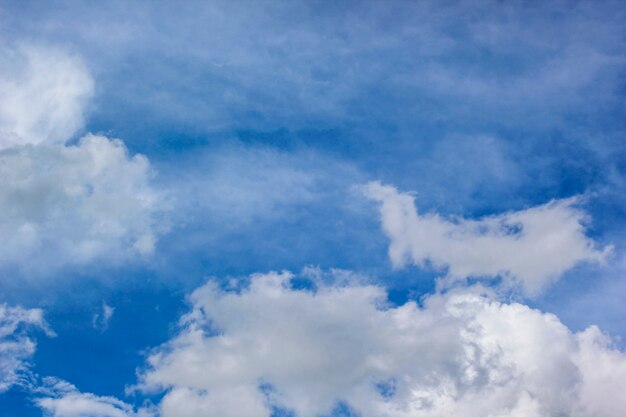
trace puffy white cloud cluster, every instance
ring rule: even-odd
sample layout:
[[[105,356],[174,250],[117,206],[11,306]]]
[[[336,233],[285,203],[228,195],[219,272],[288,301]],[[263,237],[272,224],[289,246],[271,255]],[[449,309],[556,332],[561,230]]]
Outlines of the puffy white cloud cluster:
[[[381,203],[380,211],[383,229],[391,240],[389,255],[394,266],[402,268],[408,261],[420,266],[431,266],[438,269],[447,268],[447,281],[453,281],[473,277],[503,277],[511,283],[520,284],[527,294],[535,294],[567,270],[584,261],[602,262],[611,250],[611,246],[599,250],[591,239],[585,235],[585,213],[575,207],[576,199],[557,200],[529,209],[471,220],[461,218],[447,219],[435,213],[419,214],[416,209],[413,195],[400,192],[392,186],[372,182],[363,188],[367,196]]]
[[[150,186],[151,171],[147,159],[140,155],[131,157],[121,141],[108,139],[102,136],[87,135],[75,146],[45,145],[11,148],[0,152],[0,233],[14,244],[0,246],[0,261],[23,261],[51,263],[60,262],[84,262],[101,255],[114,257],[132,249],[144,254],[152,251],[155,239],[150,215],[159,197]]]
[[[99,396],[89,393],[82,393],[73,385],[62,380],[54,378],[45,378],[43,387],[37,390],[45,395],[36,400],[36,404],[43,410],[45,416],[50,417],[147,417],[152,415],[148,408],[142,409],[136,412],[132,406],[113,397],[105,396]]]
[[[144,391],[166,389],[166,394],[159,406],[161,417],[270,416],[273,406],[292,410],[299,417],[329,415],[340,401],[364,417],[418,417],[422,416],[493,417],[621,417],[626,406],[626,398],[619,393],[626,383],[626,355],[611,346],[611,342],[594,326],[580,333],[572,333],[555,317],[516,303],[508,304],[498,302],[479,289],[458,290],[426,297],[421,307],[412,301],[397,307],[389,306],[383,288],[358,283],[328,284],[319,283],[316,291],[292,289],[290,273],[271,273],[252,276],[250,285],[238,291],[224,291],[213,281],[195,291],[190,298],[194,309],[181,319],[182,330],[175,338],[153,352],[139,386]]]
[[[35,342],[26,333],[33,328],[38,328],[44,331],[49,335],[54,335],[48,328],[44,320],[42,311],[39,309],[25,309],[21,307],[12,307],[5,304],[0,304],[0,393],[7,390],[18,381],[20,372],[24,370],[28,366],[27,361],[35,351]]]
[[[45,269],[51,266],[85,262],[100,256],[115,258],[133,253],[149,254],[153,249],[156,240],[152,217],[159,196],[150,185],[152,173],[147,159],[140,155],[131,156],[121,141],[91,134],[84,136],[76,145],[66,146],[65,142],[82,127],[86,100],[93,94],[93,82],[82,61],[76,57],[56,49],[24,46],[2,51],[2,55],[9,58],[0,67],[0,235],[12,244],[0,246],[0,264],[18,264]]]

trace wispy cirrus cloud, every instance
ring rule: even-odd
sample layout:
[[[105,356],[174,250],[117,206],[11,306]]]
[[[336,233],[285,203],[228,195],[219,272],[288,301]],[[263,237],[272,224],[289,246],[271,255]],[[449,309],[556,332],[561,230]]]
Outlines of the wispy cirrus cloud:
[[[126,101],[133,109],[157,123],[204,124],[209,131],[241,124],[262,128],[300,124],[314,120],[330,122],[377,119],[404,125],[411,118],[462,119],[466,122],[497,112],[499,124],[518,126],[528,122],[565,125],[566,113],[590,100],[599,105],[616,97],[618,77],[625,64],[621,39],[624,10],[611,1],[567,3],[557,2],[503,4],[489,0],[407,3],[403,2],[335,4],[320,8],[307,2],[275,3],[247,2],[245,9],[222,1],[209,3],[195,2],[175,7],[165,2],[157,4],[109,2],[96,10],[88,3],[77,3],[72,8],[41,7],[36,16],[20,12],[28,7],[20,4],[5,8],[23,18],[4,21],[5,34],[17,37],[27,31],[31,35],[61,41],[71,38],[89,59],[106,61],[98,75],[104,85],[117,87],[105,93],[107,100]],[[364,112],[359,103],[374,104],[383,97],[388,107]],[[67,21],[70,15],[84,17],[66,25],[54,25],[58,21]],[[424,101],[406,107],[408,97],[421,97]],[[131,71],[119,70],[119,63]]]
[[[54,336],[54,332],[49,328],[43,316],[43,311],[39,309],[27,309],[17,306],[10,306],[6,304],[0,304],[0,394],[6,391],[13,385],[19,381],[21,372],[25,371],[29,365],[29,360],[34,353],[36,348],[36,343],[28,334],[33,330],[39,329],[49,336]]]
[[[47,417],[151,417],[156,415],[148,408],[142,408],[136,411],[133,406],[111,396],[99,396],[89,393],[84,393],[80,391],[73,385],[65,381],[52,377],[43,378],[43,384],[35,390],[39,394],[35,401],[36,405],[43,411],[43,415]]]
[[[93,315],[92,320],[92,327],[103,332],[107,330],[109,323],[115,312],[115,307],[113,307],[104,302],[103,301],[101,310]]]

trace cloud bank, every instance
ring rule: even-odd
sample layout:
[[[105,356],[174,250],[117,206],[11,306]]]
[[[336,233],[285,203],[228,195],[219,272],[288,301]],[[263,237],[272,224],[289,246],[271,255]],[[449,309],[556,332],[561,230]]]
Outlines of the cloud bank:
[[[448,281],[464,280],[468,277],[503,277],[511,283],[519,284],[527,294],[534,295],[566,271],[581,262],[602,262],[611,251],[611,247],[598,249],[594,241],[585,235],[585,213],[575,207],[577,198],[558,200],[524,210],[486,217],[479,220],[459,219],[446,219],[437,214],[418,214],[412,195],[400,192],[392,186],[373,182],[364,187],[365,195],[381,204],[380,209],[382,226],[390,241],[389,255],[394,267],[401,268],[409,262],[422,267],[429,266],[439,269],[446,269]]]
[[[388,306],[385,291],[380,287],[355,283],[325,284],[318,282],[316,291],[292,289],[292,275],[286,272],[252,276],[249,286],[237,291],[219,289],[215,282],[210,282],[194,292],[190,298],[194,309],[180,320],[182,329],[176,337],[153,352],[139,386],[144,391],[167,390],[159,408],[161,417],[232,416],[270,416],[274,409],[288,410],[300,417],[328,416],[341,405],[364,417],[383,417],[456,416],[460,417],[523,416],[619,417],[626,405],[620,390],[626,382],[626,354],[612,347],[610,340],[594,327],[574,334],[555,317],[516,303],[500,303],[475,287],[425,297],[422,308],[412,301],[400,306]]]

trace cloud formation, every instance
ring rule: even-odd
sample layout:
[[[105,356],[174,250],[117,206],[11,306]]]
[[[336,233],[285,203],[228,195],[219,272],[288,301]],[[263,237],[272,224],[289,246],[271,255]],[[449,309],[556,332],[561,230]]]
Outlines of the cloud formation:
[[[626,404],[619,392],[626,382],[626,354],[612,347],[610,340],[595,327],[574,334],[555,317],[516,303],[507,304],[496,301],[483,291],[473,288],[432,295],[424,299],[422,308],[412,301],[397,307],[387,305],[385,291],[379,287],[355,283],[325,284],[318,282],[316,290],[293,290],[289,272],[252,276],[249,286],[237,290],[222,290],[212,281],[192,293],[193,310],[181,319],[182,329],[176,337],[153,352],[140,383],[141,390],[167,390],[159,408],[161,417],[230,416],[270,416],[272,409],[292,410],[299,417],[328,416],[341,402],[363,417],[456,416],[460,417],[523,416],[619,417]]]
[[[49,335],[53,335],[52,331],[48,329],[46,322],[44,321],[42,309],[25,309],[19,306],[13,307],[4,304],[0,304],[0,393],[7,390],[18,381],[20,372],[26,369],[28,365],[28,360],[35,351],[36,344],[27,334],[29,330],[37,328],[45,332]]]
[[[98,6],[60,0],[50,5],[13,2],[0,6],[0,38],[59,40],[82,53],[86,60],[61,50],[24,45],[0,54],[0,236],[11,245],[0,245],[0,276],[5,265],[49,270],[51,266],[123,259],[152,252],[160,231],[154,219],[163,202],[152,184],[150,163],[115,139],[90,134],[77,141],[94,87],[86,63],[96,71],[99,89],[92,125],[126,133],[131,149],[148,149],[156,159],[181,167],[164,182],[185,184],[176,190],[179,235],[163,245],[158,269],[120,272],[148,278],[139,296],[123,292],[116,315],[131,327],[142,322],[150,335],[176,307],[154,294],[153,275],[168,276],[170,283],[187,274],[185,268],[218,275],[312,262],[366,270],[386,268],[386,240],[374,223],[359,218],[362,209],[344,203],[346,183],[362,183],[347,176],[341,158],[363,172],[431,195],[444,204],[470,204],[501,209],[537,202],[537,196],[567,196],[589,190],[606,180],[611,169],[621,179],[624,48],[624,6],[615,1],[585,2],[502,3],[497,1],[339,2],[324,7],[308,2],[250,2],[244,8],[227,1],[178,3],[136,3],[114,0]],[[389,306],[384,288],[355,282],[315,283],[315,289],[297,290],[289,273],[252,276],[251,283],[224,290],[212,282],[192,295],[193,310],[181,320],[179,335],[153,351],[138,387],[164,394],[158,412],[163,416],[268,416],[281,407],[303,417],[337,414],[337,406],[365,417],[614,417],[626,408],[619,389],[626,384],[625,356],[595,327],[574,334],[555,317],[519,304],[498,302],[481,288],[450,289],[400,306]],[[391,240],[390,258],[397,267],[412,263],[447,273],[443,286],[472,277],[500,279],[533,295],[580,262],[602,262],[608,254],[587,235],[585,214],[572,199],[474,220],[419,213],[411,196],[378,184],[369,184],[368,194],[381,203],[383,227]],[[47,415],[57,417],[132,417],[152,413],[109,396],[87,393],[53,378],[36,403]],[[99,387],[121,387],[132,348],[147,339],[145,332],[129,332],[121,347],[113,328],[97,342],[68,321],[67,346],[97,346],[90,357],[121,372],[102,373],[73,368],[86,380],[97,374]],[[0,334],[0,372],[14,385],[35,348],[25,329],[42,326],[25,318],[6,322],[7,335]],[[186,152],[200,154],[207,143],[221,142],[223,133],[241,138],[246,146],[201,160],[194,168],[178,157]],[[40,352],[61,367],[77,363],[71,348]],[[92,323],[103,331],[113,311],[104,304]],[[311,147],[315,163],[296,154]],[[281,150],[248,149],[251,142]],[[324,153],[337,155],[337,164],[329,164]],[[618,229],[623,216],[604,227]],[[114,341],[119,349],[99,349]],[[561,291],[562,299],[578,298]]]
[[[107,330],[111,319],[115,311],[115,307],[113,307],[103,302],[101,310],[95,313],[92,318],[92,327],[103,332]]]
[[[108,396],[99,396],[89,393],[82,393],[72,384],[56,378],[44,378],[44,386],[37,390],[45,395],[35,400],[36,404],[43,410],[44,416],[49,417],[147,417],[153,414],[147,409],[141,409],[136,412],[132,406],[116,398]]]
[[[246,2],[245,10],[224,1],[204,2],[190,1],[186,6],[112,1],[96,10],[88,3],[62,7],[42,5],[36,14],[24,12],[23,5],[9,5],[0,27],[9,36],[35,35],[48,39],[72,39],[78,48],[101,68],[103,81],[112,88],[104,94],[148,112],[156,124],[166,120],[215,127],[242,123],[270,126],[297,124],[305,117],[326,120],[355,118],[366,121],[376,117],[398,125],[417,118],[477,120],[498,112],[498,123],[523,127],[530,120],[545,125],[562,124],[563,113],[575,105],[602,105],[606,98],[615,96],[623,68],[623,8],[612,1],[578,2],[565,7],[562,2],[500,4],[491,0],[442,2],[437,1],[333,4],[321,8],[306,2]],[[415,105],[409,97],[427,97],[435,102],[434,111]],[[358,103],[380,103],[382,98],[387,106],[369,106],[377,111],[362,113]]]
[[[611,247],[598,249],[594,241],[585,235],[585,213],[575,207],[577,199],[554,200],[546,204],[519,211],[485,217],[478,220],[464,219],[447,219],[437,214],[418,214],[412,195],[400,192],[392,186],[373,182],[364,187],[365,195],[381,204],[380,210],[382,226],[390,241],[389,255],[394,267],[401,268],[409,262],[422,267],[430,266],[436,269],[446,269],[448,281],[462,280],[469,277],[503,277],[511,283],[520,285],[527,294],[534,295],[566,271],[581,262],[602,262],[611,251]]]
[[[97,257],[116,259],[132,253],[149,254],[154,248],[155,232],[151,215],[156,208],[158,193],[149,185],[152,173],[147,159],[141,155],[130,156],[122,141],[88,134],[76,146],[46,145],[17,147],[0,151],[0,230],[3,237],[14,243],[0,247],[0,262],[7,263],[29,261],[30,267],[36,267],[39,262],[47,265],[84,263]]]
[[[0,68],[0,149],[22,144],[63,143],[82,127],[87,100],[93,95],[94,83],[83,62],[77,57],[58,49],[37,47],[33,45],[23,45],[14,49],[5,49],[0,52],[1,61]]]
[[[52,266],[83,263],[101,257],[116,260],[133,253],[151,254],[157,237],[152,216],[157,207],[158,194],[151,185],[152,169],[143,155],[130,155],[121,140],[88,134],[71,146],[63,145],[82,127],[86,103],[93,93],[93,81],[85,66],[79,58],[58,49],[23,45],[14,49],[5,49],[0,53],[7,58],[0,67],[0,234],[12,244],[0,246],[0,265],[18,265],[44,270]]]

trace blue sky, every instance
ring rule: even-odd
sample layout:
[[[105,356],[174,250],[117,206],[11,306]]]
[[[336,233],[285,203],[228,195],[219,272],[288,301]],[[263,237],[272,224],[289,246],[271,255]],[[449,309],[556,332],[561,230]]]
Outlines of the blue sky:
[[[617,416],[623,403],[607,394],[626,382],[626,339],[625,132],[626,7],[619,1],[230,2],[0,1],[0,237],[0,415],[69,417],[302,416]]]

